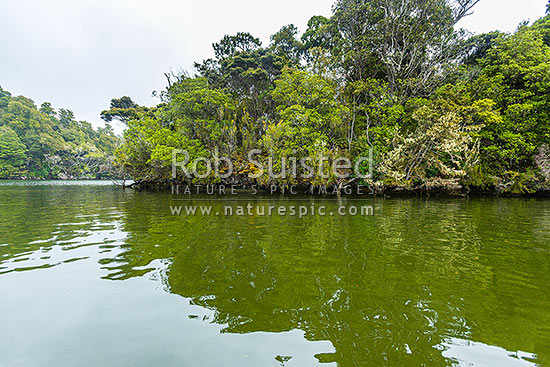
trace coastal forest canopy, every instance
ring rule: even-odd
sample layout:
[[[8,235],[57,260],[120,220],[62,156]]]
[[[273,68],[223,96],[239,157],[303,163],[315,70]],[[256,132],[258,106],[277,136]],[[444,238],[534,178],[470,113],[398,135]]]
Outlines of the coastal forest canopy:
[[[348,157],[354,162],[374,151],[375,165],[371,183],[381,187],[459,190],[470,188],[518,193],[536,192],[550,187],[550,18],[548,14],[530,25],[526,21],[512,34],[496,32],[472,36],[455,25],[469,14],[478,0],[339,0],[334,4],[332,17],[313,16],[302,35],[294,25],[283,26],[266,45],[249,33],[229,34],[213,46],[215,57],[195,64],[196,74],[169,74],[167,88],[159,94],[162,104],[149,109],[114,99],[112,108],[102,113],[107,122],[116,117],[129,125],[117,154],[117,162],[137,180],[162,182],[171,179],[172,148],[187,150],[191,158],[210,157],[215,150],[237,162],[236,180],[256,170],[246,159],[247,151],[261,149],[265,160],[271,158],[280,165],[283,157]],[[354,179],[343,180],[335,176],[304,179],[293,177],[264,177],[258,179],[258,183],[281,185],[345,185]]]
[[[158,95],[161,104],[151,108],[137,105],[129,96],[111,100],[111,107],[100,114],[108,126],[95,131],[88,123],[75,121],[71,112],[63,109],[56,113],[48,103],[37,108],[31,100],[0,90],[0,177],[62,177],[98,175],[114,155],[120,173],[140,181],[162,183],[171,182],[173,148],[188,151],[191,160],[202,157],[211,159],[214,154],[231,158],[237,171],[228,181],[235,183],[250,183],[249,174],[258,174],[258,168],[249,162],[246,155],[253,149],[262,150],[261,161],[276,161],[274,171],[282,171],[283,157],[310,158],[314,161],[327,156],[329,164],[338,157],[348,157],[354,164],[374,152],[374,170],[371,180],[352,176],[344,179],[327,170],[327,175],[270,177],[266,173],[255,181],[260,184],[287,185],[327,185],[372,184],[380,188],[465,190],[472,189],[516,193],[533,193],[550,189],[550,2],[546,15],[532,23],[522,22],[513,34],[494,32],[474,36],[457,27],[457,23],[474,10],[478,0],[336,0],[331,17],[313,16],[302,34],[293,24],[284,26],[272,36],[268,45],[246,32],[226,36],[213,45],[214,57],[195,63],[195,73],[166,74],[168,85]],[[127,125],[120,146],[108,123],[118,119]],[[212,173],[211,177],[192,179],[194,183],[219,183],[221,179]],[[366,173],[369,169],[365,161],[360,168]]]
[[[72,111],[64,109],[55,111],[51,104],[46,102],[38,108],[31,99],[21,96],[15,97],[0,87],[0,179],[13,178],[32,178],[36,179],[53,178],[57,179],[78,178],[107,178],[112,177],[113,173],[112,167],[114,152],[120,142],[119,138],[115,136],[110,125],[95,130],[90,123],[76,120]]]

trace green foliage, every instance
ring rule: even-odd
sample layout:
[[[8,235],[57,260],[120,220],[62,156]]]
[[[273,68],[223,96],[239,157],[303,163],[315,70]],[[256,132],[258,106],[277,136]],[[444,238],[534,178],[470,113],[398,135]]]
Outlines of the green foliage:
[[[94,130],[89,123],[76,121],[73,112],[65,109],[60,109],[58,114],[49,103],[43,103],[39,110],[32,100],[21,96],[15,97],[0,88],[0,178],[14,177],[59,178],[78,177],[99,178],[111,175],[110,161],[118,144],[118,139],[109,128]]]
[[[330,40],[333,38],[334,32],[330,25],[332,25],[330,19],[322,16],[313,16],[308,22],[308,27],[302,36],[301,39],[305,49],[309,50],[310,49],[320,47],[330,49],[332,45]]]
[[[270,97],[270,93],[274,87],[274,82],[280,75],[285,65],[296,65],[300,60],[300,43],[293,37],[296,30],[293,26],[287,26],[274,36],[272,45],[268,48],[262,48],[260,41],[247,33],[239,33],[235,36],[226,36],[218,43],[213,45],[216,57],[215,59],[209,59],[194,65],[200,76],[206,79],[209,88],[223,90],[230,94],[238,103],[240,109],[245,110],[254,124],[262,124],[266,117],[271,117],[274,113],[273,103]],[[164,96],[167,100],[171,100],[171,95],[179,86],[186,76],[180,76],[177,83],[170,86]],[[286,54],[287,50],[292,54]]]
[[[477,135],[485,123],[498,119],[498,114],[493,110],[494,104],[491,100],[481,100],[471,103],[458,87],[446,86],[439,90],[437,94],[414,112],[412,117],[418,126],[406,136],[396,135],[393,144],[395,148],[390,151],[384,162],[383,169],[388,184],[410,187],[423,186],[430,188],[438,187],[455,188],[460,188],[469,172],[475,168],[479,161],[479,147]]]
[[[125,169],[125,173],[130,174],[133,178],[142,180],[153,179],[170,179],[172,172],[171,164],[172,160],[172,149],[178,149],[187,150],[190,154],[190,161],[200,157],[208,157],[207,151],[202,146],[200,141],[191,139],[182,130],[178,131],[165,127],[160,120],[156,116],[144,115],[137,119],[131,120],[127,129],[124,133],[124,144],[116,151],[117,163]]]
[[[302,36],[294,25],[285,26],[272,36],[270,47],[262,47],[260,40],[247,33],[226,36],[213,46],[215,57],[196,64],[197,76],[180,75],[168,77],[169,86],[161,93],[162,103],[151,110],[138,106],[128,98],[113,100],[109,111],[104,111],[104,119],[117,118],[128,122],[129,126],[117,155],[119,163],[137,179],[169,179],[170,150],[174,148],[189,150],[195,157],[212,157],[215,150],[241,163],[251,149],[262,149],[261,163],[273,162],[273,173],[292,170],[285,158],[310,161],[328,157],[327,167],[337,157],[347,157],[354,163],[374,152],[374,178],[367,182],[392,187],[461,189],[466,186],[512,193],[527,193],[548,188],[550,131],[550,14],[529,26],[524,24],[513,34],[494,32],[466,38],[466,32],[454,28],[478,0],[337,0],[332,17],[313,16]],[[344,185],[350,182],[333,175],[315,174],[309,178],[269,177],[266,172],[258,178],[259,183]],[[80,141],[81,136],[74,131],[58,144]],[[14,117],[9,127],[19,134],[22,122]],[[17,108],[23,111],[33,103],[20,98]],[[257,167],[245,166],[238,174],[256,171]],[[42,116],[51,116],[50,106],[43,106]],[[11,99],[2,91],[0,105]],[[364,162],[360,168],[364,174],[368,168]],[[300,174],[308,170],[299,164]],[[61,121],[71,120],[70,116],[62,116]]]
[[[271,36],[271,43],[270,47],[274,53],[285,59],[288,64],[299,65],[303,54],[303,45],[296,37],[298,34],[298,28],[292,24],[283,27],[275,34]]]
[[[127,124],[129,120],[133,118],[137,118],[140,112],[146,112],[147,108],[139,106],[138,104],[133,101],[130,97],[125,96],[118,99],[112,99],[111,102],[110,109],[101,112],[101,117],[107,124],[115,119]]]
[[[0,126],[0,178],[8,178],[16,176],[23,170],[27,159],[26,152],[26,148],[17,135],[9,126]]]
[[[261,46],[261,41],[257,38],[248,33],[241,32],[234,36],[230,36],[226,35],[219,43],[213,44],[215,54],[218,59],[223,59],[234,56],[239,53],[246,52],[250,52],[259,49]]]
[[[51,118],[55,118],[56,114],[57,114],[55,110],[51,105],[51,103],[47,102],[43,102],[39,110],[42,113],[46,115]]]
[[[491,123],[481,132],[482,146],[482,165],[494,175],[500,175],[508,171],[520,172],[534,168],[534,155],[541,145],[550,142],[550,60],[550,46],[544,43],[541,23],[532,27],[521,27],[513,36],[501,35],[495,39],[495,45],[487,51],[487,56],[480,61],[482,68],[481,74],[472,84],[473,94],[477,97],[487,97],[495,101],[502,118]]]
[[[272,94],[277,106],[279,122],[270,126],[262,140],[262,145],[269,153],[271,159],[276,163],[274,172],[280,172],[284,157],[294,157],[298,160],[307,159],[311,160],[310,167],[318,166],[320,157],[327,157],[326,172],[334,159],[345,153],[345,126],[349,118],[350,112],[347,107],[334,98],[337,93],[335,83],[323,78],[305,71],[286,69],[281,77],[276,83],[276,87]],[[299,181],[294,178],[281,178],[275,181],[279,184],[335,184],[335,175],[325,178],[321,177],[317,173],[307,181]],[[301,170],[298,174],[307,176],[307,170]],[[291,172],[291,168],[287,168],[287,172]]]
[[[0,108],[6,108],[9,102],[11,95],[10,93],[2,89],[1,85],[0,87]]]
[[[496,31],[497,32],[492,32],[478,35],[474,36],[467,40],[465,44],[466,54],[464,61],[464,64],[470,66],[478,64],[479,61],[484,59],[487,55],[488,51],[491,50],[495,43],[495,40],[505,35],[503,33]]]
[[[393,94],[403,101],[410,97],[429,93],[442,82],[442,77],[452,69],[462,51],[463,32],[455,31],[454,26],[478,0],[462,0],[458,1],[446,0],[376,0],[372,1],[350,0],[338,0],[334,7],[335,12],[332,20],[338,29],[342,38],[332,52],[346,71],[346,77],[353,81],[374,78],[386,80]]]
[[[234,153],[237,147],[237,137],[236,118],[237,112],[236,101],[232,99],[230,95],[221,90],[209,88],[207,81],[203,78],[187,78],[172,87],[171,100],[163,110],[166,119],[174,130],[180,131],[191,138],[200,141],[203,146],[211,150],[218,148],[225,153]]]

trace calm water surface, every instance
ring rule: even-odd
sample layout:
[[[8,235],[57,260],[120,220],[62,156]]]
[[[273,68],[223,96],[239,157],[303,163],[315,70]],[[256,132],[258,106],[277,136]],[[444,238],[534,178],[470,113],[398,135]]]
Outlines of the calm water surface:
[[[148,193],[117,189],[108,182],[5,182],[0,182],[0,366],[299,366],[550,366],[550,201],[533,199],[374,199],[367,202],[375,207],[375,217],[236,217],[172,216],[169,210],[175,199],[168,193]],[[301,205],[290,198],[265,198],[260,201],[277,205]],[[336,207],[337,201],[315,199],[316,203]],[[214,207],[240,204],[212,201]]]

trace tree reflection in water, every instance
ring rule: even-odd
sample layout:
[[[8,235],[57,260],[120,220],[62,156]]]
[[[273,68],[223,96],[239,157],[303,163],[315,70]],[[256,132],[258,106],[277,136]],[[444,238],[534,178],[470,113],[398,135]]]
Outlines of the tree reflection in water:
[[[375,206],[375,217],[310,216],[305,218],[272,216],[235,217],[171,216],[169,207],[175,203],[169,194],[126,191],[102,187],[61,187],[47,189],[20,190],[16,196],[4,188],[2,198],[9,211],[0,212],[2,242],[0,248],[0,275],[15,271],[43,269],[82,258],[72,258],[69,250],[85,246],[98,246],[104,279],[118,281],[157,273],[166,291],[183,297],[206,311],[205,315],[188,314],[195,321],[222,325],[222,333],[245,334],[260,332],[279,333],[300,329],[309,341],[329,341],[333,347],[315,356],[321,362],[336,362],[339,366],[392,365],[447,365],[479,355],[503,355],[506,360],[550,364],[550,309],[547,292],[550,287],[550,210],[546,201],[519,199],[374,199],[367,204]],[[300,205],[291,198],[256,198],[259,203],[279,205]],[[196,200],[195,204],[214,205],[214,210],[238,203]],[[335,201],[315,199],[330,211],[339,204]],[[64,261],[50,255],[58,246],[66,256]],[[34,224],[25,231],[16,230],[24,221]],[[279,363],[291,364],[286,355],[279,355]],[[506,351],[515,351],[511,358]],[[33,267],[21,268],[31,262]]]
[[[376,217],[307,217],[302,219],[286,217],[173,217],[168,212],[171,197],[139,193],[124,203],[126,214],[124,224],[128,237],[120,260],[124,264],[110,275],[114,278],[137,276],[133,269],[157,259],[169,259],[171,264],[166,272],[166,289],[214,312],[213,322],[224,325],[225,333],[280,332],[298,329],[305,331],[308,341],[328,340],[334,345],[336,352],[316,356],[321,362],[336,362],[342,366],[378,365],[389,362],[393,365],[436,365],[453,364],[443,351],[450,348],[449,338],[472,340],[514,351],[521,350],[537,353],[539,364],[548,360],[549,330],[541,327],[550,324],[550,312],[545,291],[550,283],[550,255],[534,256],[537,251],[548,251],[548,232],[540,229],[548,220],[548,210],[542,212],[543,202],[499,199],[448,200],[444,199],[426,201],[415,199],[373,200],[376,210]],[[292,199],[284,199],[276,205],[292,205]],[[211,201],[215,208],[229,203]]]

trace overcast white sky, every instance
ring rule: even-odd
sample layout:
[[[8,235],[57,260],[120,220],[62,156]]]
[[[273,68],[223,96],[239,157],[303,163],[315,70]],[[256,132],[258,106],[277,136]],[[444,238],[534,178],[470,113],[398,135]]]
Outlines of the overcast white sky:
[[[294,23],[303,32],[309,18],[314,15],[330,16],[333,0],[242,0],[238,1],[218,0],[201,1],[180,0],[0,0],[0,86],[16,95],[24,95],[34,100],[38,105],[47,100],[57,108],[70,108],[79,120],[87,120],[97,126],[103,124],[98,113],[108,107],[111,98],[128,95],[142,105],[154,105],[158,101],[150,96],[153,90],[161,90],[165,87],[164,71],[184,69],[192,71],[192,63],[212,56],[211,44],[226,35],[246,30],[268,44],[269,37],[284,25]],[[472,15],[460,24],[476,34],[493,30],[513,31],[521,20],[534,20],[544,15],[548,0],[481,0]]]

